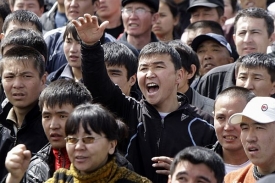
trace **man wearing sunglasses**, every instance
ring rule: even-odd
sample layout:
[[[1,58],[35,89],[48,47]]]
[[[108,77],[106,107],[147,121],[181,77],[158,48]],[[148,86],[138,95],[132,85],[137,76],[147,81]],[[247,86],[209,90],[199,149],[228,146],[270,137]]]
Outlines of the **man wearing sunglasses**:
[[[140,51],[144,46],[151,42],[156,42],[158,41],[156,37],[151,30],[154,23],[156,23],[158,16],[159,0],[122,0],[122,7],[123,5],[122,14],[122,18],[125,31],[121,38],[120,37],[119,41],[127,42],[134,46],[136,49]]]

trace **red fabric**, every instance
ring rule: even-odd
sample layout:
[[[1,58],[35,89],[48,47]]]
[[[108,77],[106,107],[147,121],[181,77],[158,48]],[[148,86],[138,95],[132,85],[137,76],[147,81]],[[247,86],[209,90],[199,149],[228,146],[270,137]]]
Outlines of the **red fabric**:
[[[68,157],[68,155],[66,149],[67,148],[63,148],[58,150],[57,149],[53,149],[53,153],[55,158],[55,170],[59,169],[60,168],[64,168],[69,169],[71,163]]]

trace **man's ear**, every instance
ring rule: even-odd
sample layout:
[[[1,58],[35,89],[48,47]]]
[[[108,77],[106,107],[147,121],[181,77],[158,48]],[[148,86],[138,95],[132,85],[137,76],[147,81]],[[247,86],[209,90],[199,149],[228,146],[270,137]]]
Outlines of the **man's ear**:
[[[184,74],[183,68],[182,68],[176,71],[176,84],[178,84],[182,82],[183,76],[183,72]]]
[[[168,183],[171,183],[172,179],[170,174],[169,173],[168,179]]]
[[[152,25],[156,23],[159,17],[159,13],[154,13],[152,16]]]
[[[2,34],[1,32],[0,36],[0,40],[1,40],[5,37],[3,32]]]
[[[109,141],[110,145],[109,152],[110,155],[114,154],[117,144],[117,140],[111,140],[113,141]]]
[[[129,82],[130,86],[133,86],[136,82],[136,74],[135,74],[129,78]]]
[[[98,10],[100,6],[100,2],[98,0],[93,3],[94,9],[94,14],[95,14],[97,10]]]
[[[270,37],[269,40],[269,46],[271,46],[274,41],[275,43],[275,33],[273,32]]]
[[[271,89],[270,95],[274,95],[275,93],[275,80],[272,84],[272,91]]]
[[[221,16],[220,19],[220,25],[223,26],[224,26],[225,23],[227,19],[225,16]]]
[[[192,78],[195,74],[197,69],[195,65],[194,64],[190,64],[192,65],[189,67],[191,67],[191,71],[189,72],[188,72],[187,76],[188,80]]]

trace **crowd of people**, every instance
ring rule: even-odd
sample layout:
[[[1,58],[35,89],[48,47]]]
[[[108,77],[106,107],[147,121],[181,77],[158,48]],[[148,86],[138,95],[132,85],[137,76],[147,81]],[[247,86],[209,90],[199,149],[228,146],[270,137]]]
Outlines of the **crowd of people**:
[[[275,1],[270,0],[95,0],[1,0],[0,5],[1,49],[0,74],[1,78],[0,93],[0,181],[4,183],[64,182],[69,183],[83,182],[134,183],[193,183],[197,182],[214,183],[267,183],[275,180],[275,47]]]

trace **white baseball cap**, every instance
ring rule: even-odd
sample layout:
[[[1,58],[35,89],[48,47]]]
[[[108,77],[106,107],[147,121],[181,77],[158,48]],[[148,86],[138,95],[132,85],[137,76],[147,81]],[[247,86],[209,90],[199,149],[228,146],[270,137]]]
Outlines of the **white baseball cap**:
[[[249,118],[259,123],[268,123],[275,122],[275,99],[271,97],[255,97],[248,102],[244,109],[242,113],[236,113],[229,118],[229,123],[232,124],[238,124],[242,122],[242,117],[244,116]]]

